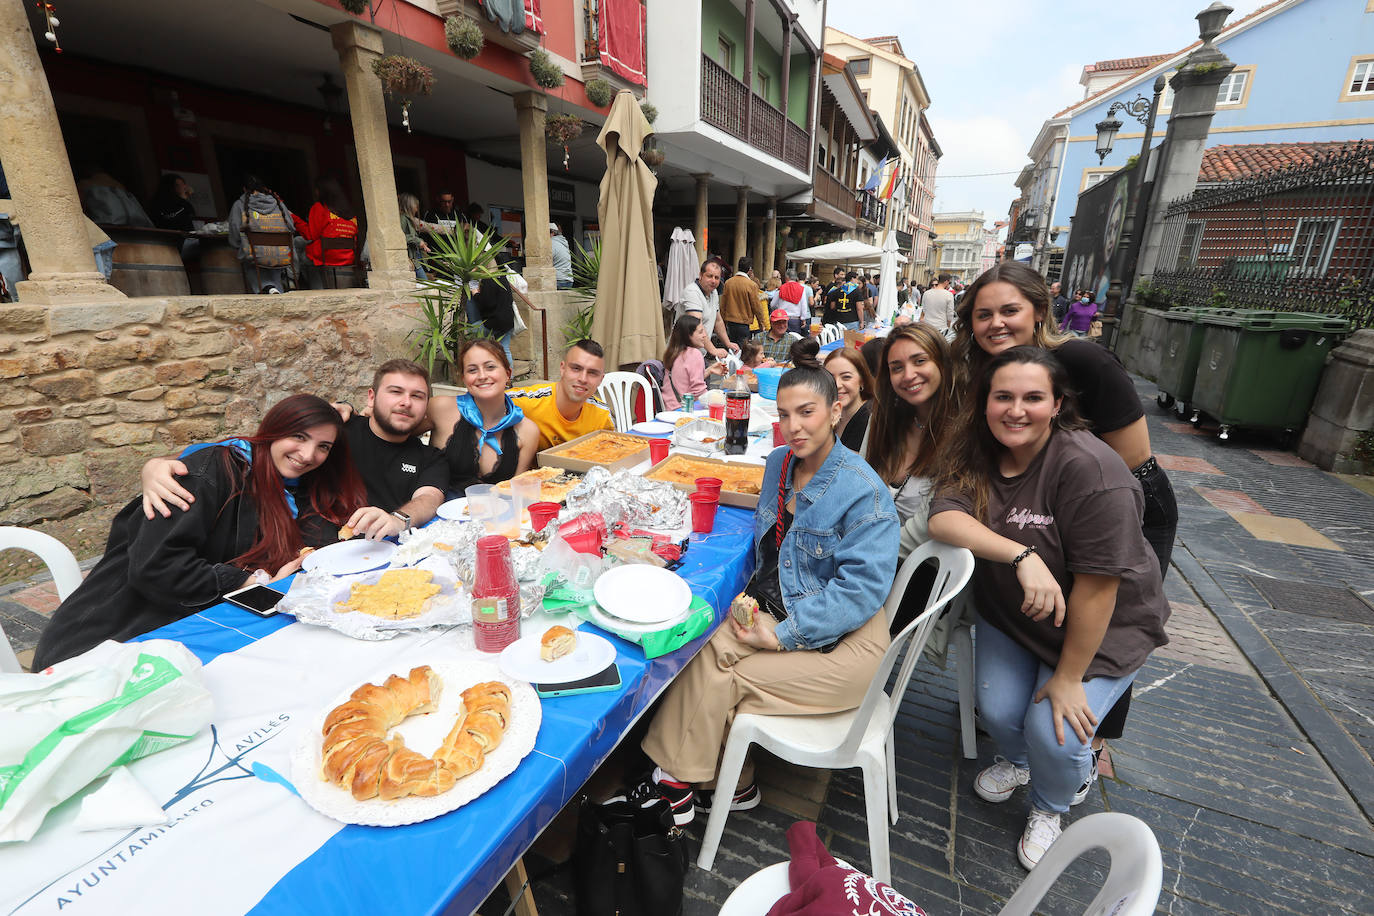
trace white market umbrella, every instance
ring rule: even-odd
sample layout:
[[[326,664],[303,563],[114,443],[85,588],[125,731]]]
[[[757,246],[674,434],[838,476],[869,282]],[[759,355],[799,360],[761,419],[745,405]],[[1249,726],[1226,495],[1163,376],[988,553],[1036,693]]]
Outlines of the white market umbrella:
[[[896,278],[899,253],[895,233],[888,230],[880,261],[880,282],[877,309],[877,315],[883,323],[890,324],[897,308],[897,288]]]
[[[879,264],[883,253],[883,248],[850,239],[842,240],[786,253],[786,258],[790,261],[833,262],[863,266],[875,266]],[[898,253],[898,263],[904,263],[907,259]]]
[[[697,278],[699,270],[695,260],[694,235],[690,230],[676,226],[671,233],[665,276],[663,295],[663,305],[665,310],[672,309],[675,313],[684,300],[683,291]]]

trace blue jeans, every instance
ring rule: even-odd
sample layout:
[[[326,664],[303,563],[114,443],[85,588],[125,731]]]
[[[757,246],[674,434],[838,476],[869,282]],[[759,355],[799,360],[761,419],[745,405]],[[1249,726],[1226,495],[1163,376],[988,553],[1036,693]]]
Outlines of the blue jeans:
[[[859,330],[859,321],[854,321],[852,322],[841,322],[842,327],[848,330],[855,331]]]
[[[1019,767],[1031,767],[1031,801],[1033,808],[1062,814],[1069,811],[1071,799],[1088,776],[1092,764],[1091,743],[1080,743],[1070,724],[1064,723],[1065,744],[1060,747],[1055,736],[1051,703],[1046,699],[1034,704],[1033,697],[1055,671],[980,616],[976,632],[975,657],[978,705],[982,722],[1003,757]],[[1090,707],[1099,722],[1131,684],[1137,672],[1118,678],[1098,676],[1082,684]]]

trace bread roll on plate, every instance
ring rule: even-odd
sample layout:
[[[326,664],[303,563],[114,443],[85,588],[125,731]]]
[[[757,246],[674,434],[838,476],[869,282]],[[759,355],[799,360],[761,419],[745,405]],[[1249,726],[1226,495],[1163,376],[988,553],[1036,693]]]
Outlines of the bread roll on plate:
[[[543,661],[550,662],[572,653],[576,647],[576,634],[570,629],[563,626],[555,626],[548,629],[541,637],[540,656]]]

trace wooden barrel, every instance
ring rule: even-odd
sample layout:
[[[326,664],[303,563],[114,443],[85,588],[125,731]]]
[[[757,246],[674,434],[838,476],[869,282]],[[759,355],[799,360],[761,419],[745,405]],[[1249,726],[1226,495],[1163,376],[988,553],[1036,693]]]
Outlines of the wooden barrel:
[[[198,269],[187,267],[193,278],[193,289],[197,294],[212,295],[243,294],[247,292],[240,261],[225,235],[198,235],[193,237],[200,241]]]
[[[139,227],[102,225],[101,229],[118,245],[113,252],[113,272],[110,279],[112,285],[130,297],[190,295],[188,278],[180,256],[180,249],[184,234],[176,231]]]

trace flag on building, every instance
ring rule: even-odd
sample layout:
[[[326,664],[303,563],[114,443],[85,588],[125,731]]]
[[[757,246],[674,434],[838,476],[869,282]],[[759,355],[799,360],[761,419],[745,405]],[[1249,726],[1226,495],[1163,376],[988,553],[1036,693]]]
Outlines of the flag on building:
[[[884,200],[888,200],[892,198],[896,188],[901,168],[900,162],[897,162],[894,166],[891,174],[885,184],[882,193],[878,196]]]
[[[883,171],[889,160],[886,156],[878,165],[868,181],[858,189],[859,191],[876,192]]]

